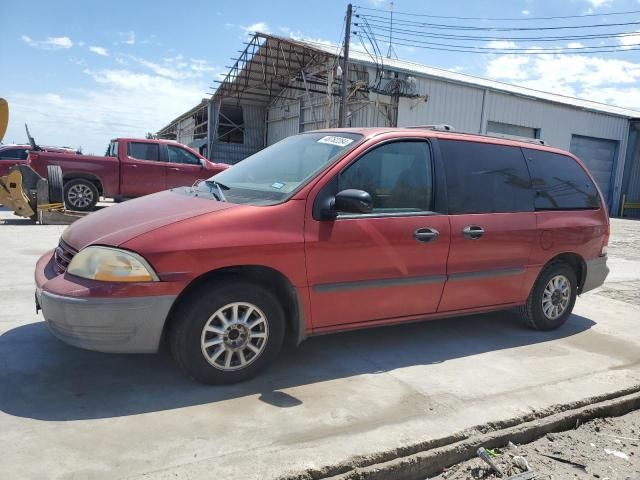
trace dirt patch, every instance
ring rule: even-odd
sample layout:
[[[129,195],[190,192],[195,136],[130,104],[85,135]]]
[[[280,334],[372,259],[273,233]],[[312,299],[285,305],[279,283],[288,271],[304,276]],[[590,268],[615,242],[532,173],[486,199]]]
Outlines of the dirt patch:
[[[638,306],[640,306],[640,281],[627,281],[625,282],[608,282],[596,291],[594,291],[594,294],[603,296]]]
[[[497,448],[491,451],[495,456],[489,456],[505,476],[500,477],[488,464],[478,458],[454,465],[431,479],[444,480],[469,480],[507,478],[527,471],[531,472],[536,480],[545,479],[594,478],[614,480],[640,480],[640,410],[620,417],[595,419],[568,431],[557,433],[550,433],[535,442],[518,446],[511,444],[503,448]],[[523,480],[528,475],[522,475]]]

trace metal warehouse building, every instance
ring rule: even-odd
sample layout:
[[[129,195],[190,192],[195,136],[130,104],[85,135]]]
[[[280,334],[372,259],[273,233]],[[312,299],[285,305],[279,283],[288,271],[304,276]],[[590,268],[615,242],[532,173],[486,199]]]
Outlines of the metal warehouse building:
[[[391,59],[352,50],[347,71],[347,102],[346,126],[353,127],[449,124],[459,131],[512,137],[541,139],[550,145],[569,150],[581,158],[591,171],[607,200],[612,215],[620,214],[623,197],[627,203],[640,202],[640,112],[632,110],[530,89],[396,59]],[[211,97],[177,118],[158,132],[159,137],[173,139],[196,148],[214,161],[235,163],[287,136],[314,129],[336,127],[339,123],[340,87],[343,75],[338,47],[257,33],[248,43]],[[640,217],[640,209],[626,209],[623,215]]]

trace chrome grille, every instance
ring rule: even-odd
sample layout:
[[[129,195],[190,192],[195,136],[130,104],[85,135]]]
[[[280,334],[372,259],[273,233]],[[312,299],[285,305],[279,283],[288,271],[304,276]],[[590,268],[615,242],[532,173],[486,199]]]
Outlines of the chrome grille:
[[[69,264],[77,252],[76,250],[71,247],[62,240],[60,240],[59,244],[55,250],[54,255],[54,261],[55,263],[54,268],[57,274],[61,274],[65,272]]]

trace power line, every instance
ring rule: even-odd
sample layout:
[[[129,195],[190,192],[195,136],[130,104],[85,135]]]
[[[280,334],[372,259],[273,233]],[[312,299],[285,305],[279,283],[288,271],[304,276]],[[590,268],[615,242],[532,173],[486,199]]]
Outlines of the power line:
[[[542,27],[489,27],[467,26],[410,21],[406,20],[397,20],[394,22],[402,25],[426,27],[433,29],[462,30],[477,31],[540,31],[559,30],[574,29],[597,28],[620,26],[640,25],[640,22],[630,22],[601,24],[579,25],[564,26]],[[377,15],[366,15],[356,14],[355,18],[365,18],[369,20],[376,21],[375,19],[380,19],[385,20],[388,18]]]
[[[640,44],[618,45],[620,44],[612,45],[584,46],[568,47],[546,48],[518,47],[489,47],[473,46],[449,44],[434,42],[429,42],[400,37],[393,37],[397,40],[405,41],[428,45],[472,49],[482,51],[487,51],[500,50],[512,52],[525,52],[535,50],[543,53],[556,52],[560,50],[567,52],[594,49],[605,49],[618,48],[628,50],[628,47],[640,46]]]
[[[522,55],[542,55],[565,54],[586,54],[636,51],[640,49],[640,44],[635,44],[627,46],[608,46],[569,48],[547,49],[521,48],[523,49],[502,49],[487,47],[477,47],[454,45],[441,44],[430,42],[422,42],[414,40],[401,38],[397,38],[393,41],[398,45],[433,50],[466,53],[479,53],[505,55],[515,54]],[[359,35],[359,32],[353,32],[354,35]],[[373,40],[379,40],[374,35]]]
[[[437,18],[443,19],[466,20],[504,21],[529,21],[542,20],[565,19],[609,16],[639,14],[640,10],[631,11],[587,14],[560,16],[536,17],[483,17],[446,16],[440,15],[423,14],[395,11],[395,15],[402,15],[414,17]],[[356,10],[363,10],[387,13],[387,10],[369,7],[355,6]]]
[[[489,36],[467,35],[439,33],[425,33],[427,30],[420,30],[397,28],[394,27],[392,31],[401,33],[410,34],[422,37],[458,40],[469,40],[492,41],[508,40],[513,41],[535,41],[546,42],[566,40],[590,40],[612,38],[622,38],[632,36],[640,36],[637,31],[632,31],[596,34],[574,35],[550,36]],[[379,22],[372,22],[368,24],[374,29],[388,32],[391,28]],[[359,26],[358,21],[353,24]]]

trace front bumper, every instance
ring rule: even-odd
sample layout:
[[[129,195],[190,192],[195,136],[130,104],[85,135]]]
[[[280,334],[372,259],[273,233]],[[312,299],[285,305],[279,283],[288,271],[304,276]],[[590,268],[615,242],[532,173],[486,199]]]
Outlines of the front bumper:
[[[591,290],[595,289],[603,284],[610,271],[607,265],[607,256],[606,255],[586,261],[586,274],[584,283],[580,293],[584,293]]]
[[[174,296],[120,298],[115,299],[103,298],[80,298],[61,296],[38,289],[36,293],[37,301],[42,310],[45,319],[52,333],[61,340],[74,346],[91,350],[113,353],[153,353],[158,351],[165,322],[175,298]]]
[[[49,252],[40,259],[36,267],[36,305],[42,309],[43,315],[52,333],[61,340],[74,346],[91,350],[113,353],[153,353],[158,351],[164,326],[170,310],[177,296],[166,292],[147,291],[148,295],[140,296],[139,289],[136,296],[127,296],[122,289],[129,288],[125,285],[118,285],[118,295],[95,296],[96,290],[104,289],[104,284],[96,288],[87,281],[78,280],[65,274],[59,276],[52,273],[51,256]],[[158,282],[144,287],[150,290],[166,288]]]

